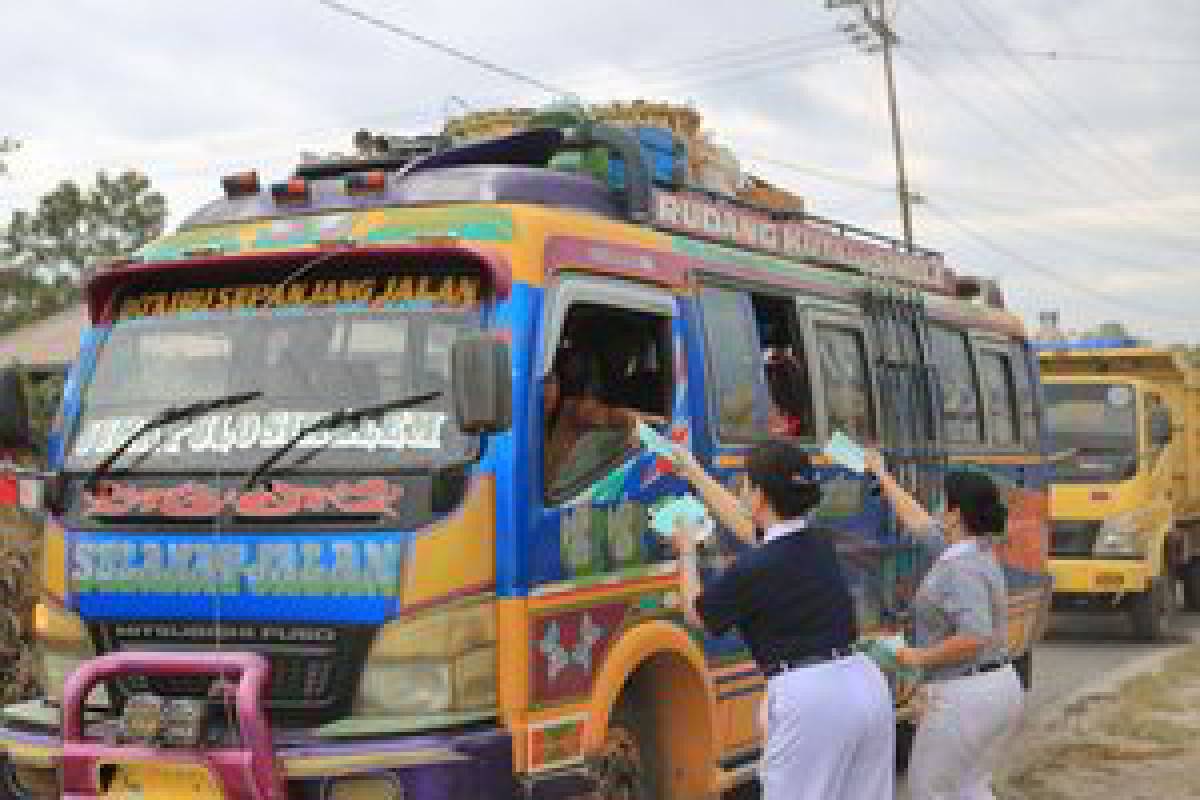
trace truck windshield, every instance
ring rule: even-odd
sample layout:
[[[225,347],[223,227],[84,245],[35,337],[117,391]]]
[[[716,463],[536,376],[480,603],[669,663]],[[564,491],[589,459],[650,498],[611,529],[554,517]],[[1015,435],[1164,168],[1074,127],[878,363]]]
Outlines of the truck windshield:
[[[262,393],[235,408],[224,408],[162,427],[139,438],[116,463],[113,470],[233,472],[250,469],[308,424],[334,410],[370,406],[415,394],[442,393],[424,404],[330,432],[311,434],[295,450],[304,471],[432,468],[472,458],[476,441],[453,423],[449,349],[456,336],[481,324],[477,311],[338,307],[169,314],[116,322],[100,351],[89,383],[82,389],[80,421],[68,451],[68,470],[90,470],[162,409],[241,392]],[[278,468],[286,472],[293,459],[288,458]]]
[[[1135,390],[1129,384],[1091,384],[1047,383],[1044,388],[1048,427],[1054,452],[1068,454],[1056,465],[1055,478],[1056,482],[1081,483],[1114,482],[1133,478],[1137,469],[1137,436]]]

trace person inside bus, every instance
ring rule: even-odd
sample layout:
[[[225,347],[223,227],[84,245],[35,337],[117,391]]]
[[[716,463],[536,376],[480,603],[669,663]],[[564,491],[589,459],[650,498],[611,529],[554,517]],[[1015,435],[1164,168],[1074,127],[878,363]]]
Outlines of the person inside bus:
[[[922,580],[913,600],[913,646],[898,649],[895,658],[899,666],[918,669],[924,674],[925,709],[917,728],[908,773],[911,800],[995,800],[990,788],[990,773],[1006,740],[1013,732],[1020,717],[1024,698],[1017,674],[1007,657],[1007,591],[1003,572],[993,551],[992,539],[1005,531],[1007,512],[994,482],[982,473],[957,470],[945,475],[946,512],[936,520],[885,470],[880,453],[867,451],[866,469],[878,478],[883,493],[902,524],[932,550],[937,559]]]
[[[768,420],[768,429],[771,434],[793,437],[810,437],[814,435],[810,402],[811,394],[803,366],[788,348],[770,347],[764,351],[765,374],[771,402],[771,408]]]
[[[595,452],[610,449],[603,445],[609,440],[590,437],[586,434],[606,429],[614,432],[613,447],[623,450],[626,442],[640,420],[661,425],[667,421],[661,416],[606,402],[598,388],[598,376],[589,367],[589,361],[584,353],[573,347],[559,349],[543,387],[545,428],[544,449],[544,481],[547,488],[563,484],[564,480],[603,462],[604,453]],[[585,446],[587,442],[593,442],[595,447]]]
[[[895,776],[895,724],[893,704],[885,677],[872,660],[850,649],[857,636],[854,605],[829,533],[809,522],[821,496],[821,486],[804,478],[811,465],[806,452],[789,443],[770,440],[751,449],[737,497],[706,473],[686,448],[675,448],[675,467],[697,490],[710,510],[742,540],[753,540],[761,530],[761,544],[743,550],[730,566],[704,586],[698,573],[695,532],[682,527],[675,531],[674,542],[680,558],[683,607],[687,622],[717,636],[736,627],[767,679],[765,706],[765,743],[760,771],[764,800],[887,800],[893,797]]]

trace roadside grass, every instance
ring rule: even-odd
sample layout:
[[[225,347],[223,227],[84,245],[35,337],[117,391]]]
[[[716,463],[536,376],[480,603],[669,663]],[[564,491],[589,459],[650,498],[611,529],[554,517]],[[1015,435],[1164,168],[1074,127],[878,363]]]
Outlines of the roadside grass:
[[[1074,800],[1078,797],[1100,796],[1087,792],[1078,794],[1080,784],[1100,790],[1100,784],[1142,771],[1153,762],[1156,773],[1200,758],[1200,646],[1191,646],[1167,658],[1157,671],[1136,676],[1124,681],[1111,695],[1083,698],[1066,709],[1066,724],[1028,744],[1026,763],[996,782],[996,793],[998,800]]]

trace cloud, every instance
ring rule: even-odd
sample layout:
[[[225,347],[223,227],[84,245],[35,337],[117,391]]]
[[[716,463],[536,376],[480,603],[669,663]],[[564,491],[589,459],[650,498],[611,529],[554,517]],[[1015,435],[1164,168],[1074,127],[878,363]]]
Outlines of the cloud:
[[[1029,314],[1048,301],[1101,321],[1123,313],[1150,332],[1176,337],[1196,287],[1188,276],[1199,248],[1200,94],[1190,90],[1195,67],[1166,61],[1200,58],[1200,10],[1192,0],[1165,0],[1141,5],[1115,0],[1078,4],[982,0],[966,6],[952,0],[908,0],[899,4],[896,79],[911,186],[932,204],[915,212],[917,238],[969,272],[996,275],[1012,290],[1013,304]],[[97,169],[142,168],[168,196],[174,221],[215,194],[221,174],[254,166],[270,179],[284,176],[300,150],[345,149],[360,126],[407,133],[434,130],[464,102],[474,107],[546,102],[547,95],[335,13],[313,0],[212,1],[201,5],[134,0],[71,0],[54,4],[15,3],[5,14],[1,132],[26,141],[0,186],[0,213],[31,204],[63,177],[88,181]],[[694,103],[714,130],[764,176],[803,192],[815,212],[899,235],[891,138],[879,60],[857,52],[833,31],[851,12],[828,12],[819,0],[786,3],[691,1],[687,8],[629,0],[597,5],[476,0],[413,5],[389,0],[345,0],[362,10],[598,101],[644,97]],[[1055,51],[1078,58],[1053,60],[1003,52],[1006,44],[1019,51]],[[1008,252],[1062,276],[1058,282],[1021,266]]]

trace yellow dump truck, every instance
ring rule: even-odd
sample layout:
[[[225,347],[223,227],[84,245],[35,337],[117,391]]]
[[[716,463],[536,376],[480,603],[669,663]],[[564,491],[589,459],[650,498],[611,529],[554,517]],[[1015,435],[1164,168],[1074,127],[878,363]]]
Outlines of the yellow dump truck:
[[[1055,610],[1124,611],[1139,638],[1160,638],[1168,628],[1177,597],[1177,581],[1182,583],[1185,607],[1200,611],[1200,369],[1190,366],[1184,354],[1119,339],[1115,341],[1042,343],[1040,356],[1048,432],[1055,470],[1050,493],[1050,562]]]

